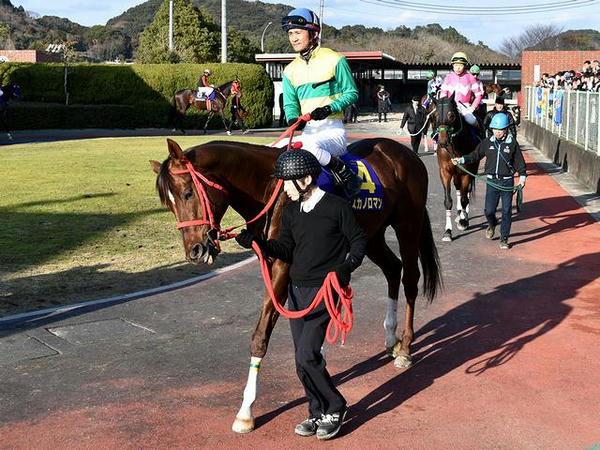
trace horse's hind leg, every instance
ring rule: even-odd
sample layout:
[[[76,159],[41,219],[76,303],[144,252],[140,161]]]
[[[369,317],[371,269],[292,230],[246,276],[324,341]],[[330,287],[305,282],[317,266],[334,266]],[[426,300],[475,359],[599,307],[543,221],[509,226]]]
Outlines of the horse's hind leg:
[[[386,313],[384,321],[384,326],[386,335],[385,340],[385,344],[388,354],[391,354],[394,347],[398,341],[396,336],[397,320],[397,307],[401,276],[402,268],[402,263],[385,242],[384,231],[370,240],[367,250],[367,255],[383,272],[388,284],[388,295]]]
[[[225,117],[222,110],[221,110],[219,114],[220,114],[222,120],[225,128],[226,130],[227,135],[231,135],[231,132],[230,125],[227,124]]]
[[[414,339],[414,330],[413,326],[415,301],[418,294],[418,285],[420,274],[418,265],[419,251],[420,235],[423,224],[423,213],[421,210],[421,215],[412,213],[402,222],[398,222],[392,225],[395,231],[398,240],[403,267],[402,282],[407,303],[406,308],[404,329],[401,340],[394,348],[393,355],[395,358],[395,366],[401,368],[408,368],[412,366],[412,356],[410,350],[410,346]]]
[[[206,134],[207,132],[207,127],[210,121],[214,115],[214,112],[210,111],[208,115],[208,117],[204,125],[203,130],[203,134]]]
[[[232,426],[233,431],[239,433],[247,433],[254,430],[255,423],[251,408],[257,396],[258,382],[258,375],[261,365],[262,360],[266,353],[270,337],[279,316],[267,294],[265,294],[259,320],[251,341],[251,355],[249,372],[246,386],[244,390],[242,404],[237,414],[234,422]],[[273,288],[276,298],[285,300],[285,295],[288,283],[288,266],[277,260],[272,267]]]

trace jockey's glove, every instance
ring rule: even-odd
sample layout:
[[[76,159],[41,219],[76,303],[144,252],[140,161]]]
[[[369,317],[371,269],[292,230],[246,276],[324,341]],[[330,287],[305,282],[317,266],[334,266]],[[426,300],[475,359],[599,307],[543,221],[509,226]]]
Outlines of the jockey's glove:
[[[349,285],[351,277],[352,265],[348,260],[343,263],[338,265],[333,269],[336,274],[341,287],[345,287]]]
[[[310,113],[312,121],[313,120],[322,120],[326,118],[330,115],[332,114],[331,106],[327,105],[325,106],[316,108]]]
[[[235,238],[239,245],[247,249],[251,249],[252,245],[255,240],[255,238],[247,229],[243,229]]]
[[[288,126],[290,126],[290,127],[295,124],[298,120],[297,116],[296,118],[289,119],[287,122]],[[303,120],[296,129],[297,130],[303,130],[306,124],[305,120],[304,122]]]

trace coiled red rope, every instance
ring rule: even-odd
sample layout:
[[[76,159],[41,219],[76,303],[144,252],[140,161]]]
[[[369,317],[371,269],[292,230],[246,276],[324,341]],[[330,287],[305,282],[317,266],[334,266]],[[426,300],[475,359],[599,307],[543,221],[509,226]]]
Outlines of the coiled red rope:
[[[283,316],[289,319],[296,319],[304,317],[316,309],[323,301],[330,316],[330,321],[327,328],[327,341],[334,344],[340,336],[342,346],[345,342],[346,336],[351,330],[353,325],[353,311],[352,307],[353,291],[350,286],[342,288],[335,272],[329,272],[326,277],[323,284],[310,305],[306,309],[298,311],[291,311],[284,308],[275,295],[268,265],[258,244],[254,240],[253,248],[260,262],[262,276],[265,286],[273,304],[277,311]],[[338,294],[339,300],[336,306],[334,291]]]

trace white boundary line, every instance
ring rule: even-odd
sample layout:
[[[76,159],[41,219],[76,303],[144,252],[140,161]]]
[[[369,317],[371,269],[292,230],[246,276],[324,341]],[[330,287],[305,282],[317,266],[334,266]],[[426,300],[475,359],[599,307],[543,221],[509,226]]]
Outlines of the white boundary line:
[[[129,299],[144,297],[154,294],[189,286],[231,271],[256,261],[256,257],[252,256],[229,266],[224,267],[200,276],[181,281],[168,285],[135,292],[123,295],[77,303],[75,304],[27,312],[0,318],[0,326],[12,322],[17,322],[23,319],[30,319],[39,316],[51,317],[60,314],[87,307],[97,305],[114,303]]]

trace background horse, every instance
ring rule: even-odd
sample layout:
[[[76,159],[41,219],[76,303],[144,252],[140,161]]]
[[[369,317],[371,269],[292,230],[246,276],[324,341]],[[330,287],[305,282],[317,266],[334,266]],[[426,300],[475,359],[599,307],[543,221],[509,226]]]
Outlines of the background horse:
[[[17,84],[12,83],[2,87],[3,95],[0,101],[0,119],[1,127],[7,135],[8,139],[12,141],[12,136],[9,129],[8,124],[8,110],[9,102],[13,100],[18,100],[21,96],[21,87]]]
[[[224,112],[228,98],[231,93],[231,88],[234,81],[230,81],[214,89],[215,94],[214,99],[209,101],[197,99],[197,91],[189,89],[179,91],[175,93],[172,104],[173,108],[171,112],[170,121],[175,128],[180,128],[183,133],[185,133],[184,126],[184,118],[187,111],[192,105],[201,111],[206,110],[209,112],[208,117],[204,125],[203,131],[206,135],[206,129],[212,117],[216,114],[220,115],[228,135],[230,135],[230,125],[228,125],[224,115]],[[206,106],[210,103],[210,109]]]
[[[456,221],[458,230],[467,230],[469,223],[469,203],[471,194],[475,188],[474,178],[462,171],[451,162],[451,158],[465,155],[473,151],[476,147],[477,143],[469,129],[469,126],[458,111],[453,95],[449,98],[434,99],[435,111],[432,115],[432,127],[436,135],[437,149],[437,156],[440,178],[444,191],[444,204],[446,213],[445,229],[442,240],[448,242],[452,241],[452,206],[451,181],[456,189],[457,205],[457,214]],[[471,173],[477,173],[478,163],[466,165],[465,166]]]
[[[365,159],[370,163],[380,179],[384,192],[384,208],[380,211],[358,211],[357,218],[369,237],[366,255],[382,270],[388,285],[387,313],[384,322],[386,333],[385,343],[387,350],[395,356],[395,366],[407,368],[412,365],[410,347],[414,336],[413,323],[415,303],[420,275],[418,264],[420,258],[424,279],[424,294],[430,302],[434,298],[441,282],[438,256],[426,207],[428,177],[426,169],[420,158],[407,147],[393,140],[379,138],[362,141],[355,146],[357,155],[372,150]],[[162,163],[151,161],[152,169],[158,174],[157,186],[162,203],[168,206],[174,214],[181,228],[186,258],[194,264],[212,263],[219,252],[215,239],[215,230],[208,222],[217,227],[229,205],[247,221],[257,215],[264,207],[273,193],[276,182],[272,175],[280,149],[237,142],[212,142],[190,148],[184,153],[175,141],[167,140],[170,156]],[[258,369],[267,350],[268,342],[278,317],[269,295],[265,294],[259,320],[251,341],[251,365],[243,402],[232,428],[237,432],[249,432],[255,427],[251,407],[256,397]],[[288,201],[286,194],[281,192],[271,212],[247,227],[253,234],[264,239],[277,237],[283,205]],[[288,265],[279,260],[269,262],[275,295],[285,302],[289,280]],[[398,296],[401,282],[406,296],[405,328],[400,340],[396,337]],[[399,244],[400,260],[385,241],[385,230],[390,225],[393,229]],[[190,175],[182,172],[187,168],[188,160],[203,177],[200,186],[205,194],[200,195]],[[197,218],[200,212],[205,223],[200,225],[184,224]],[[206,217],[214,218],[207,222]]]

